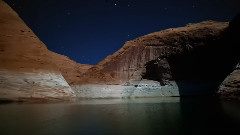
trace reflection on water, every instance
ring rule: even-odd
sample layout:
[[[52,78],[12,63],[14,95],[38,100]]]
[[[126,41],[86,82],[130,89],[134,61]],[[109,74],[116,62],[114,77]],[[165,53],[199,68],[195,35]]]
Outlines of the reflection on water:
[[[221,103],[213,99],[194,99],[164,98],[146,98],[142,99],[122,99],[82,100],[76,103],[62,104],[6,104],[0,105],[0,134],[68,134],[147,134],[193,134],[200,133],[198,134],[217,133],[234,133],[240,125],[240,105],[237,103]]]

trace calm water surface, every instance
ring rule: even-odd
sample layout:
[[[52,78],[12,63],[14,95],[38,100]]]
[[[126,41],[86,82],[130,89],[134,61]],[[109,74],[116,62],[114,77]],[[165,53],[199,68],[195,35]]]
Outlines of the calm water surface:
[[[240,134],[240,102],[221,101],[211,98],[145,98],[143,99],[119,99],[97,100],[81,100],[75,103],[40,104],[0,104],[0,135],[11,134],[35,134],[33,135],[42,134],[63,134],[61,135],[80,134],[88,135],[95,134],[137,134],[135,135],[144,134],[195,134]]]

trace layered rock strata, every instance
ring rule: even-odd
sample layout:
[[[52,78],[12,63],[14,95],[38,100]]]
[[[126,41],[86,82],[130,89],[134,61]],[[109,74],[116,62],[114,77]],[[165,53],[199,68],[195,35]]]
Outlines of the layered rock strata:
[[[0,73],[0,100],[24,101],[31,100],[41,99],[42,100],[70,100],[74,99],[75,95],[71,88],[63,77],[60,73],[56,73],[36,72],[37,73],[31,72],[21,72],[5,71],[1,70]]]
[[[156,93],[151,95],[160,96],[174,96],[197,95],[207,95],[216,93],[217,88],[224,79],[232,70],[232,65],[236,62],[238,53],[236,52],[234,47],[228,44],[228,22],[205,21],[197,24],[188,24],[187,26],[178,28],[173,28],[149,34],[130,41],[126,42],[122,48],[115,53],[107,57],[102,61],[88,70],[87,72],[82,75],[82,80],[73,85],[73,90],[84,95],[92,96],[94,97],[103,97],[102,93],[113,93],[114,96],[116,91],[119,91],[118,97],[126,97],[127,94],[120,95],[127,89],[126,83],[139,82],[143,81],[148,82],[148,86],[140,89],[144,91],[142,96],[146,96],[146,91],[150,91],[153,86],[154,82],[159,82],[159,87]],[[133,87],[129,88],[135,93],[138,89]],[[135,94],[127,96],[131,97],[134,96],[138,97],[140,95]],[[97,88],[101,91],[97,96]],[[221,68],[215,68],[220,64]],[[224,60],[225,64],[221,64]]]
[[[176,82],[170,82],[169,85],[161,86],[159,82],[155,81],[137,81],[135,82],[127,83],[120,85],[115,85],[93,84],[75,85],[71,86],[73,90],[75,90],[76,95],[80,98],[129,98],[148,97],[153,97],[172,96],[179,96],[179,92],[178,88],[175,83]]]

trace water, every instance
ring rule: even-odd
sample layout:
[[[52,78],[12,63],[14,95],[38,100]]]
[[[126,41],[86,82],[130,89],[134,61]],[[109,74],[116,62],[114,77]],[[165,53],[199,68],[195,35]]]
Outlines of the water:
[[[61,135],[80,134],[88,135],[95,134],[137,134],[135,135],[144,134],[150,135],[151,134],[211,134],[239,134],[240,120],[240,102],[220,101],[210,98],[185,98],[181,99],[177,98],[147,98],[143,99],[118,99],[96,100],[81,100],[75,103],[38,104],[19,104],[15,103],[11,104],[0,104],[0,135],[15,134],[35,134],[33,135],[42,134],[63,134]]]

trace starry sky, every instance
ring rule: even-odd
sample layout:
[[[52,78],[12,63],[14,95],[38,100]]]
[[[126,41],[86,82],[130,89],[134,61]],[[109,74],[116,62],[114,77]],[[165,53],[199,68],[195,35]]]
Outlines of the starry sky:
[[[48,49],[67,56],[73,60],[83,64],[96,64],[108,55],[113,53],[122,47],[125,42],[152,32],[158,31],[169,28],[184,26],[188,23],[197,23],[205,20],[228,21],[232,19],[236,14],[240,12],[240,0],[3,0],[6,2],[16,11],[25,22],[43,42],[47,45]]]

